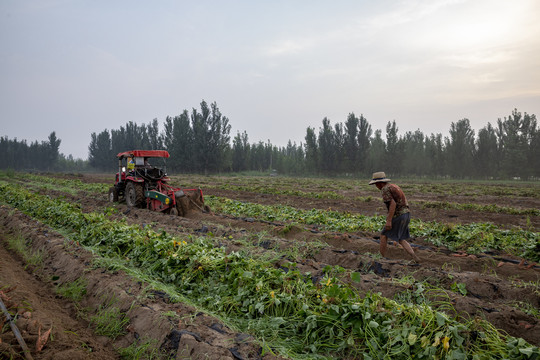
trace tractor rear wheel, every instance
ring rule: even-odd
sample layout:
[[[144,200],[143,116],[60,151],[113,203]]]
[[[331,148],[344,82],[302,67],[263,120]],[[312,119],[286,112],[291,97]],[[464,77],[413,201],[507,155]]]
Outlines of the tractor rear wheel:
[[[130,182],[126,185],[125,196],[126,200],[126,204],[130,207],[141,207],[143,203],[144,198],[143,193],[143,187],[141,184],[137,184],[132,182]]]
[[[119,196],[118,197],[118,192],[116,188],[114,186],[109,189],[109,194],[108,196],[109,202],[118,202]]]

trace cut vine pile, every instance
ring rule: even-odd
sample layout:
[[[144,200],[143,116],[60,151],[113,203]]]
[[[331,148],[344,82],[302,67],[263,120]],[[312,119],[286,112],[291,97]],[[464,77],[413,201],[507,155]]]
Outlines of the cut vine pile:
[[[386,260],[378,255],[377,229],[381,227],[384,210],[377,191],[354,182],[319,180],[207,177],[193,179],[194,183],[208,182],[204,190],[213,214],[191,213],[185,218],[107,203],[107,176],[11,174],[0,177],[2,229],[5,259],[15,256],[43,287],[51,288],[65,315],[77,318],[71,326],[51,313],[49,318],[39,316],[44,309],[24,292],[18,293],[13,273],[2,277],[5,266],[0,266],[0,290],[13,300],[10,309],[30,344],[36,343],[35,327],[41,324],[42,331],[53,329],[41,352],[32,348],[34,358],[78,358],[142,358],[213,358],[220,359],[335,358],[344,359],[411,358],[481,359],[496,358],[540,359],[540,281],[538,223],[539,198],[532,193],[505,187],[491,188],[498,195],[478,194],[490,186],[467,186],[470,195],[440,196],[408,184],[403,185],[413,206],[415,249],[422,261],[420,266],[409,261],[404,251],[393,245]],[[0,336],[0,354],[25,358],[5,325]],[[490,207],[483,203],[491,195],[499,207]],[[177,177],[172,179],[187,187],[188,177]]]

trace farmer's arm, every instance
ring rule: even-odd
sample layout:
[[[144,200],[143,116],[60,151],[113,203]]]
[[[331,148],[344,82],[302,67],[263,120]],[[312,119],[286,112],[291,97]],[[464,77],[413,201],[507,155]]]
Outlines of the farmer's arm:
[[[387,218],[386,222],[385,229],[388,230],[392,229],[392,219],[394,215],[396,208],[396,202],[392,199],[391,198],[390,203],[388,210]]]

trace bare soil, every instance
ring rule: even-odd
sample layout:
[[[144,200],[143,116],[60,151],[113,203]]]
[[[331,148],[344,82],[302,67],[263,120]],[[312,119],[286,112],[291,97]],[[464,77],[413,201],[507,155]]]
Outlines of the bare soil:
[[[35,359],[120,359],[117,349],[150,340],[156,344],[165,358],[222,359],[278,359],[274,354],[263,354],[260,346],[251,335],[239,333],[217,319],[187,304],[170,302],[166,294],[152,289],[120,272],[113,273],[92,266],[92,255],[49,228],[13,209],[2,207],[0,211],[0,287],[11,313],[16,315],[16,322]],[[515,337],[521,337],[536,346],[540,346],[540,319],[519,309],[519,303],[540,310],[540,267],[531,263],[529,268],[519,265],[521,259],[505,254],[495,253],[476,255],[456,253],[425,243],[420,237],[414,241],[414,249],[422,261],[420,265],[410,262],[405,252],[396,243],[389,247],[389,260],[374,257],[379,247],[375,233],[330,233],[308,228],[287,228],[286,224],[262,222],[254,219],[233,218],[222,214],[191,212],[185,217],[172,216],[141,209],[128,209],[124,203],[119,203],[116,217],[132,223],[147,224],[178,235],[211,233],[222,241],[230,252],[242,245],[236,240],[250,235],[261,250],[290,248],[296,244],[317,241],[327,244],[324,248],[296,259],[287,259],[298,263],[302,270],[321,275],[325,265],[339,265],[362,273],[362,282],[353,284],[362,292],[379,292],[390,298],[410,290],[410,284],[397,280],[407,276],[427,281],[447,290],[443,300],[450,303],[462,319],[485,318],[503,332]],[[272,195],[202,188],[206,195],[226,196],[235,199],[267,204],[280,203],[302,208],[317,208],[373,214],[383,214],[385,209],[375,190],[372,194],[374,201],[364,202],[303,198],[295,196]],[[413,208],[413,217],[448,223],[491,222],[507,227],[524,227],[527,223],[525,216],[467,211]],[[100,307],[112,298],[130,320],[126,334],[113,339],[96,335],[90,319]],[[42,251],[43,265],[33,268],[26,265],[18,254],[7,247],[7,239],[21,235],[35,251]],[[80,204],[83,211],[99,211],[110,205],[105,194],[99,197],[82,191],[76,196],[56,191],[41,191],[53,197],[62,196]],[[83,275],[88,281],[86,294],[77,305],[55,294],[57,286],[70,283]],[[0,358],[24,358],[21,349],[4,318],[4,325],[0,334]],[[40,327],[42,333],[52,327],[51,335],[41,352],[34,351]],[[109,177],[84,174],[76,178],[89,182],[108,182]],[[523,198],[519,202],[523,207],[540,208],[539,198]],[[411,202],[438,197],[422,194],[406,194]],[[465,284],[466,294],[450,290],[455,283]],[[528,221],[537,230],[540,224],[538,217],[530,217]],[[513,201],[502,197],[497,199],[499,206]],[[444,201],[459,202],[459,197],[447,196]],[[257,233],[262,231],[268,234],[262,242]]]

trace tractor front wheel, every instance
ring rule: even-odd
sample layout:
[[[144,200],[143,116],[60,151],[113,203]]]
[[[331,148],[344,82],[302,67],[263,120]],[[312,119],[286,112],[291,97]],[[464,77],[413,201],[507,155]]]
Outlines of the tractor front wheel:
[[[108,196],[109,202],[118,202],[119,196],[118,197],[118,192],[116,188],[114,186],[109,189],[109,194]]]
[[[126,186],[126,191],[125,189],[126,195],[125,195],[127,207],[140,207],[143,203],[144,198],[143,191],[143,187],[141,184],[137,184],[132,182],[129,182]]]

